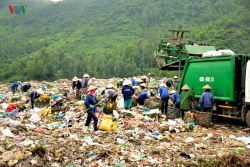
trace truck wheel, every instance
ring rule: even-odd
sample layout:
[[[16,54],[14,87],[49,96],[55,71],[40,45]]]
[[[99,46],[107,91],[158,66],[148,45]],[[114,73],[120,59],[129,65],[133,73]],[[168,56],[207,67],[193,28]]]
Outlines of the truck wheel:
[[[250,110],[249,110],[246,115],[246,122],[249,128],[250,128]]]

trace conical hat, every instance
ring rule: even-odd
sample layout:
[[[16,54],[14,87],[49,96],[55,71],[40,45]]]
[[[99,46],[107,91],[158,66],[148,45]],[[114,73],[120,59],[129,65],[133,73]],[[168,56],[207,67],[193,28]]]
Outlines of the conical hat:
[[[162,87],[161,86],[165,87],[167,86],[163,83],[162,83],[158,86]]]
[[[147,79],[147,77],[146,76],[142,76],[141,79]]]
[[[140,86],[144,87],[148,87],[147,86],[145,83],[143,83],[141,84],[140,85]]]
[[[113,88],[114,86],[114,84],[110,83],[105,87],[108,88]]]
[[[188,85],[186,83],[181,89],[188,90],[186,89],[190,89]]]
[[[177,91],[173,90],[169,93],[171,94],[176,93],[176,92]]]
[[[83,77],[88,78],[90,76],[88,74],[84,74]]]
[[[178,79],[178,77],[176,76],[174,76],[173,79]]]
[[[39,89],[38,89],[35,91],[39,94],[43,95],[44,93],[44,92],[41,88]]]
[[[79,78],[75,77],[74,76],[73,81],[78,81],[78,79]]]
[[[131,83],[131,81],[127,80],[126,79],[123,83],[123,85],[130,85]]]
[[[88,91],[92,90],[98,88],[92,85],[90,85],[87,90]]]
[[[143,82],[140,78],[135,80],[137,81],[135,82],[139,83]]]
[[[208,84],[204,86],[203,89],[212,89]]]

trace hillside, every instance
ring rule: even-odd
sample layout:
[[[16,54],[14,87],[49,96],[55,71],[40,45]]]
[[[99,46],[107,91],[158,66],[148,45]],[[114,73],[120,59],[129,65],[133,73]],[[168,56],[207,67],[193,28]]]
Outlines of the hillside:
[[[249,36],[250,30],[249,26],[250,12],[249,13],[250,2],[247,0],[238,1],[234,0],[213,0],[209,1],[203,0],[177,0],[173,1],[155,0],[139,0],[135,1],[115,0],[67,0],[57,3],[42,1],[22,0],[16,2],[28,5],[26,13],[18,15],[10,15],[6,3],[0,5],[0,12],[4,13],[4,17],[0,17],[0,56],[2,59],[0,80],[4,81],[11,80],[45,79],[52,80],[60,77],[71,78],[75,76],[81,77],[86,72],[95,77],[101,77],[106,78],[114,76],[124,77],[143,74],[149,71],[156,75],[160,75],[157,71],[154,60],[151,53],[159,41],[159,38],[165,36],[168,29],[187,29],[192,32],[186,37],[197,41],[205,41],[219,48],[228,48],[237,53],[250,53],[248,45],[250,40]],[[39,1],[42,5],[37,5]],[[8,3],[15,1],[8,1]]]

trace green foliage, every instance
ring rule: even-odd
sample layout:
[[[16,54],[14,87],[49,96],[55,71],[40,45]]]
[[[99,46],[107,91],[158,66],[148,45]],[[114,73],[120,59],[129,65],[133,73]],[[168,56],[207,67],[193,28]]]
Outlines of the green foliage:
[[[166,30],[171,29],[186,29],[192,31],[185,37],[198,42],[206,42],[214,46],[219,49],[230,49],[237,53],[250,53],[248,45],[250,40],[249,34],[250,30],[249,24],[250,14],[249,8],[250,4],[247,0],[238,1],[234,0],[213,0],[209,1],[203,0],[196,1],[180,0],[171,1],[157,0],[139,0],[135,1],[113,0],[100,1],[96,0],[66,0],[61,2],[55,3],[44,0],[19,0],[17,4],[15,0],[9,0],[0,4],[0,56],[1,60],[0,67],[0,80],[6,82],[20,80],[53,80],[61,78],[66,78],[70,79],[76,76],[81,78],[84,73],[88,73],[92,77],[99,78],[122,77],[130,77],[136,75],[144,75],[150,72],[152,76],[165,77],[171,77],[179,73],[175,71],[164,71],[160,72],[157,68],[152,52],[159,42],[159,38],[166,37],[170,37]],[[28,6],[25,14],[16,15],[10,14],[7,6],[12,4],[23,5]]]

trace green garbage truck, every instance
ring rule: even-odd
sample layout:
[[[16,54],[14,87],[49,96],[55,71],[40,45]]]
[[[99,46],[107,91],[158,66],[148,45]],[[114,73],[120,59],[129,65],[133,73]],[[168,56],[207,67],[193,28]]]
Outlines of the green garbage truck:
[[[212,54],[205,57],[203,56],[209,52],[214,53],[218,52],[215,47],[204,43],[200,44],[197,44],[188,40],[184,40],[183,36],[186,31],[180,30],[171,30],[173,35],[171,39],[161,39],[160,43],[154,51],[154,57],[160,70],[179,70],[179,76],[180,80],[178,86],[178,92],[181,93],[181,87],[186,84],[194,88],[195,96],[191,103],[192,110],[199,110],[198,106],[198,102],[204,90],[201,88],[207,84],[211,86],[212,88],[211,92],[213,93],[215,102],[212,109],[213,115],[246,121],[249,128],[250,126],[250,55],[246,54],[224,54],[214,55]],[[178,37],[179,33],[182,36]]]

